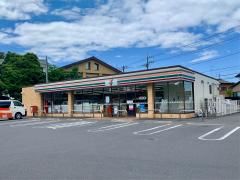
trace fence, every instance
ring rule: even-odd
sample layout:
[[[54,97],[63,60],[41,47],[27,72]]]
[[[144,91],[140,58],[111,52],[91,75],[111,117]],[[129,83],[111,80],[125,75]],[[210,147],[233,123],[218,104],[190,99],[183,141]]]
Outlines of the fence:
[[[221,116],[235,113],[240,112],[240,100],[234,100],[224,99],[216,98],[215,100],[211,99],[205,99],[204,107],[202,108],[203,110],[203,114],[208,117],[211,116]]]
[[[159,114],[177,114],[194,113],[199,116],[202,117],[221,116],[235,113],[240,112],[240,100],[232,100],[226,99],[217,98],[213,99],[205,99],[201,104],[199,109],[194,110],[194,106],[192,101],[164,101],[155,103],[154,109],[148,109],[148,105],[145,103],[138,103],[128,104],[124,103],[118,104],[82,104],[79,105],[75,103],[73,109],[72,114],[77,115],[84,117],[99,117],[123,117],[132,116],[138,113],[140,117],[145,115],[148,111]],[[57,105],[53,107],[53,110],[49,109],[47,113],[43,111],[44,115],[54,116],[56,114],[63,117],[67,116],[68,112],[67,111],[68,107],[65,105],[57,106]]]

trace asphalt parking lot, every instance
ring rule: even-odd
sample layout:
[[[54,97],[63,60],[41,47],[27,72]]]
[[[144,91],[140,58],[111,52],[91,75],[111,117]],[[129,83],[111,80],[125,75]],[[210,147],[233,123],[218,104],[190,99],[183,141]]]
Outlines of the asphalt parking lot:
[[[240,113],[235,115],[227,116],[220,118],[201,121],[200,119],[188,120],[158,120],[124,121],[124,119],[106,120],[99,121],[88,119],[41,119],[37,118],[7,121],[0,121],[0,179],[19,179],[23,180],[52,179],[117,180],[161,180],[193,180],[240,180]]]

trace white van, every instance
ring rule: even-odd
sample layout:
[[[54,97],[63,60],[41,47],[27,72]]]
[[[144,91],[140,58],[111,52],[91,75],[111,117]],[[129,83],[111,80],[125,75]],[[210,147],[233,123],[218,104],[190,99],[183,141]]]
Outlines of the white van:
[[[21,119],[22,117],[27,115],[27,112],[22,103],[16,100],[0,100],[0,119]]]

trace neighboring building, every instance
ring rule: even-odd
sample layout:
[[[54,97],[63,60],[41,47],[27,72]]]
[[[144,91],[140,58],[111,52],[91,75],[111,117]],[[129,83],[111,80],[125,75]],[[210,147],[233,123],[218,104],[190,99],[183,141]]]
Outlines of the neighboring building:
[[[239,98],[240,100],[240,81],[238,82],[232,86],[233,96],[235,98]]]
[[[222,79],[218,79],[219,83],[220,83],[219,87],[220,95],[225,96],[223,97],[227,97],[229,96],[225,93],[229,90],[232,90],[232,85],[233,87],[234,83],[226,81]]]
[[[62,67],[61,68],[67,71],[69,71],[74,68],[77,68],[79,73],[83,78],[90,77],[96,77],[101,76],[112,75],[121,73],[121,71],[106,63],[95,57],[91,57],[86,59],[72,63],[73,64],[66,65]]]
[[[3,63],[4,59],[0,59],[0,65]]]
[[[37,106],[39,115],[52,116],[60,116],[71,117],[99,117],[126,116],[149,118],[187,118],[194,117],[196,112],[204,105],[205,99],[214,100],[219,94],[218,88],[219,84],[217,79],[192,70],[182,66],[171,66],[154,69],[130,72],[114,75],[81,79],[77,80],[43,84],[36,85],[33,87],[22,88],[22,96],[23,102],[27,108],[29,114],[31,114],[30,109],[31,106]]]

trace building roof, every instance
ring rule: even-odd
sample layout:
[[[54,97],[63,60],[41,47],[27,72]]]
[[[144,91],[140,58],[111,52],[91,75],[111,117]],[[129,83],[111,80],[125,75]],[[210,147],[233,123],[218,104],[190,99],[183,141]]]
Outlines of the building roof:
[[[129,75],[137,73],[152,71],[159,70],[168,70],[166,71],[173,69],[184,69],[189,72],[196,73],[201,75],[212,79],[217,81],[219,80],[215,78],[199,72],[191,69],[184,66],[178,65],[174,65],[172,66],[166,66],[157,68],[153,68],[148,70],[141,70],[125,72],[121,72],[120,74],[123,75]],[[103,78],[107,78],[114,76],[119,76],[119,74],[116,74],[114,75],[105,75],[100,77]],[[83,80],[87,80],[85,79],[89,80],[97,78],[100,78],[98,77],[87,77],[85,78],[80,79]],[[68,82],[69,80],[66,80],[64,81],[52,82],[48,84],[51,84],[63,82]],[[47,83],[42,83],[44,84],[40,84],[38,85],[43,85]],[[71,81],[79,81],[77,80],[70,80]]]
[[[73,63],[60,67],[64,69],[67,68],[69,68],[75,65],[77,65],[93,60],[99,63],[100,64],[101,64],[118,73],[119,73],[123,72],[121,71],[116,68],[115,68],[112,66],[97,58],[93,56]]]
[[[240,81],[239,81],[233,85],[232,88],[233,88],[240,84]]]
[[[154,70],[166,69],[171,68],[181,68],[185,69],[194,73],[196,73],[201,75],[215,80],[217,81],[219,80],[215,78],[202,73],[186,67],[181,65],[174,65],[172,66],[168,66],[156,68],[154,68],[147,70],[141,70],[126,72],[124,74],[139,72],[149,71]]]
[[[194,74],[196,74],[192,71],[181,66],[171,66],[167,67],[159,68],[148,70],[131,72],[112,75],[96,77],[80,79],[81,80],[74,80],[61,82],[57,82],[45,84],[39,84],[34,86],[36,91],[43,92],[65,91],[70,90],[77,90],[91,88],[101,88],[111,86],[122,86],[140,84],[138,85],[143,84],[157,82],[164,82],[184,80],[193,82],[195,79]]]
[[[218,79],[218,81],[222,84],[235,84],[232,82],[230,82],[223,79]]]

